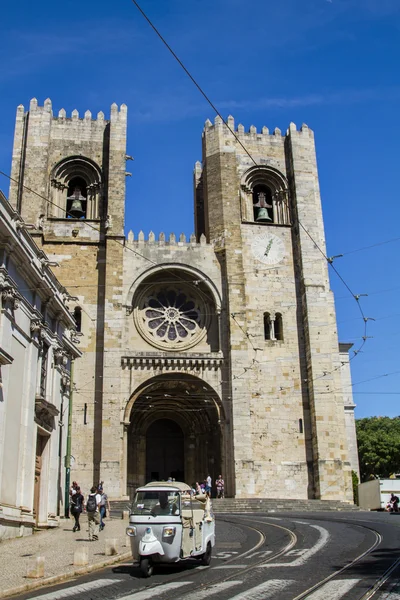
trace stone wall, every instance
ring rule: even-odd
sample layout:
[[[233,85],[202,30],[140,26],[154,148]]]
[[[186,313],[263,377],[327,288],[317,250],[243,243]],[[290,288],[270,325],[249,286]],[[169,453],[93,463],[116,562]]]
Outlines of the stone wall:
[[[195,477],[217,457],[230,495],[352,500],[348,440],[353,426],[348,417],[346,433],[341,372],[333,298],[329,283],[313,132],[304,124],[299,132],[292,123],[287,132],[237,128],[232,117],[227,118],[235,137],[217,117],[213,125],[207,120],[203,135],[203,160],[195,166],[195,237],[160,236],[156,242],[154,234],[123,237],[125,191],[126,107],[113,105],[109,122],[101,112],[95,121],[87,110],[82,120],[75,110],[69,119],[63,110],[53,118],[50,100],[40,107],[32,100],[29,113],[18,107],[12,175],[43,196],[42,200],[21,185],[11,184],[10,200],[36,228],[32,233],[58,266],[53,270],[74,298],[69,306],[82,308],[81,359],[76,363],[73,423],[74,476],[85,489],[101,478],[111,498],[126,498],[128,487],[144,481],[146,470],[145,430],[156,418],[171,418],[184,428],[187,471]],[[143,304],[147,293],[159,286],[190,296],[203,315],[194,334],[169,345],[154,335]],[[98,214],[94,219],[54,218],[48,208],[56,188],[58,206],[67,193],[63,181],[52,182],[55,167],[68,158],[85,157],[89,171],[93,166]],[[253,212],[252,187],[258,176],[272,180],[274,222],[258,222]],[[195,409],[203,444],[210,447],[201,453],[192,438],[190,411]],[[153,406],[145,392],[151,385],[158,404]],[[174,389],[175,399],[161,403],[168,390]],[[210,406],[193,407],[193,397]],[[273,327],[277,327],[282,318],[282,329],[276,337]]]
[[[267,494],[273,496],[291,495],[298,497],[316,496],[321,498],[350,499],[349,468],[341,395],[338,347],[333,299],[330,291],[325,258],[304,230],[308,231],[323,253],[325,248],[313,135],[306,125],[298,132],[292,124],[285,139],[277,129],[271,136],[264,127],[261,135],[252,127],[247,135],[239,125],[236,140],[217,116],[214,127],[207,121],[203,137],[203,176],[204,204],[208,209],[206,236],[215,241],[223,255],[230,314],[235,316],[230,323],[230,359],[232,372],[232,400],[235,458],[236,492],[238,496]],[[253,158],[257,165],[265,165],[279,170],[288,179],[293,227],[270,224],[241,224],[241,179],[246,170],[254,166]],[[284,245],[284,259],[274,268],[265,269],[253,256],[251,243],[255,236],[266,230],[273,233]],[[284,342],[267,342],[263,339],[262,318],[264,312],[272,313],[278,310],[283,316]],[[243,142],[252,159],[244,150],[239,142]],[[233,129],[233,119],[227,119]]]

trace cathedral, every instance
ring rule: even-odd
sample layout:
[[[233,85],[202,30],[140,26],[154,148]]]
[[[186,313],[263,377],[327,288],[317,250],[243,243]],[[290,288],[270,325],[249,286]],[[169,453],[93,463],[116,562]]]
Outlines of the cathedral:
[[[125,196],[127,106],[112,104],[109,120],[103,114],[54,112],[48,98],[41,107],[33,98],[27,112],[21,104],[17,110],[9,201],[30,227],[34,240],[52,262],[54,274],[70,294],[69,309],[75,317],[80,352],[71,369],[71,477],[85,490],[102,479],[110,499],[128,499],[144,482],[171,477],[191,483],[223,474],[226,496],[242,498],[314,498],[352,502],[351,470],[358,470],[348,354],[350,345],[338,343],[334,298],[330,287],[313,131],[304,125],[299,129],[292,123],[286,132],[235,125],[234,119],[206,121],[202,136],[202,160],[194,165],[195,233],[190,237],[129,231],[125,238]]]

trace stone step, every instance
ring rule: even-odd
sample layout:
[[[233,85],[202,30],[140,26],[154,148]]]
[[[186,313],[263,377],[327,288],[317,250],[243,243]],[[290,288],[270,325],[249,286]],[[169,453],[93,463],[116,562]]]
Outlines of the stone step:
[[[257,499],[253,498],[241,499],[227,499],[213,500],[213,509],[215,513],[248,512],[306,512],[341,511],[360,511],[359,507],[353,504],[348,504],[340,501],[318,500],[303,500],[281,499]]]
[[[213,509],[215,513],[227,513],[266,512],[313,512],[336,511],[357,511],[361,510],[357,505],[345,503],[340,501],[330,500],[308,500],[257,498],[227,498],[223,499],[212,499]],[[115,515],[120,514],[125,510],[128,510],[129,501],[110,501],[111,514]]]

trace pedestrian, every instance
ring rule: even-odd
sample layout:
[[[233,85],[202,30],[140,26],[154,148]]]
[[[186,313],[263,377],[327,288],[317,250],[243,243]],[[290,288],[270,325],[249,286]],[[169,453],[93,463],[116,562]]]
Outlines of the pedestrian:
[[[104,491],[104,490],[102,486],[101,491],[99,487],[98,490],[98,494],[99,492],[101,496],[100,507],[100,523],[99,528],[101,532],[105,528],[105,524],[103,520],[107,515],[107,510],[109,515],[110,511],[110,506],[107,494]]]
[[[197,483],[196,481],[195,486],[195,490],[196,494],[200,495],[204,492],[203,491],[198,481]]]
[[[92,485],[91,492],[87,497],[86,504],[86,510],[88,517],[89,541],[94,541],[98,540],[99,527],[100,521],[100,513],[99,509],[101,500],[101,495],[97,491],[97,487]]]
[[[212,480],[210,474],[208,474],[206,479],[205,482],[205,493],[210,497],[211,497],[212,485]]]
[[[69,494],[71,497],[76,494],[76,491],[78,487],[79,487],[77,482],[73,480],[72,485],[69,491]]]
[[[221,473],[215,483],[217,490],[217,498],[224,498],[224,482]]]
[[[392,493],[391,496],[390,500],[389,502],[391,507],[391,511],[389,512],[399,512],[399,499],[396,495]]]
[[[75,520],[75,523],[73,528],[73,532],[80,531],[80,525],[79,520],[83,509],[84,499],[79,486],[76,486],[75,493],[71,495],[70,504],[70,510]]]

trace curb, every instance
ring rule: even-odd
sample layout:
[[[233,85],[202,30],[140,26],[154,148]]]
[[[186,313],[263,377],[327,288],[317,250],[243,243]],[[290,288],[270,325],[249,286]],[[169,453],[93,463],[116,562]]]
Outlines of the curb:
[[[55,585],[62,582],[77,576],[81,576],[120,562],[131,559],[132,561],[132,552],[127,552],[103,561],[90,565],[78,568],[70,572],[41,579],[36,580],[17,587],[6,589],[0,591],[0,598],[6,598],[10,596],[26,592],[50,585]]]

